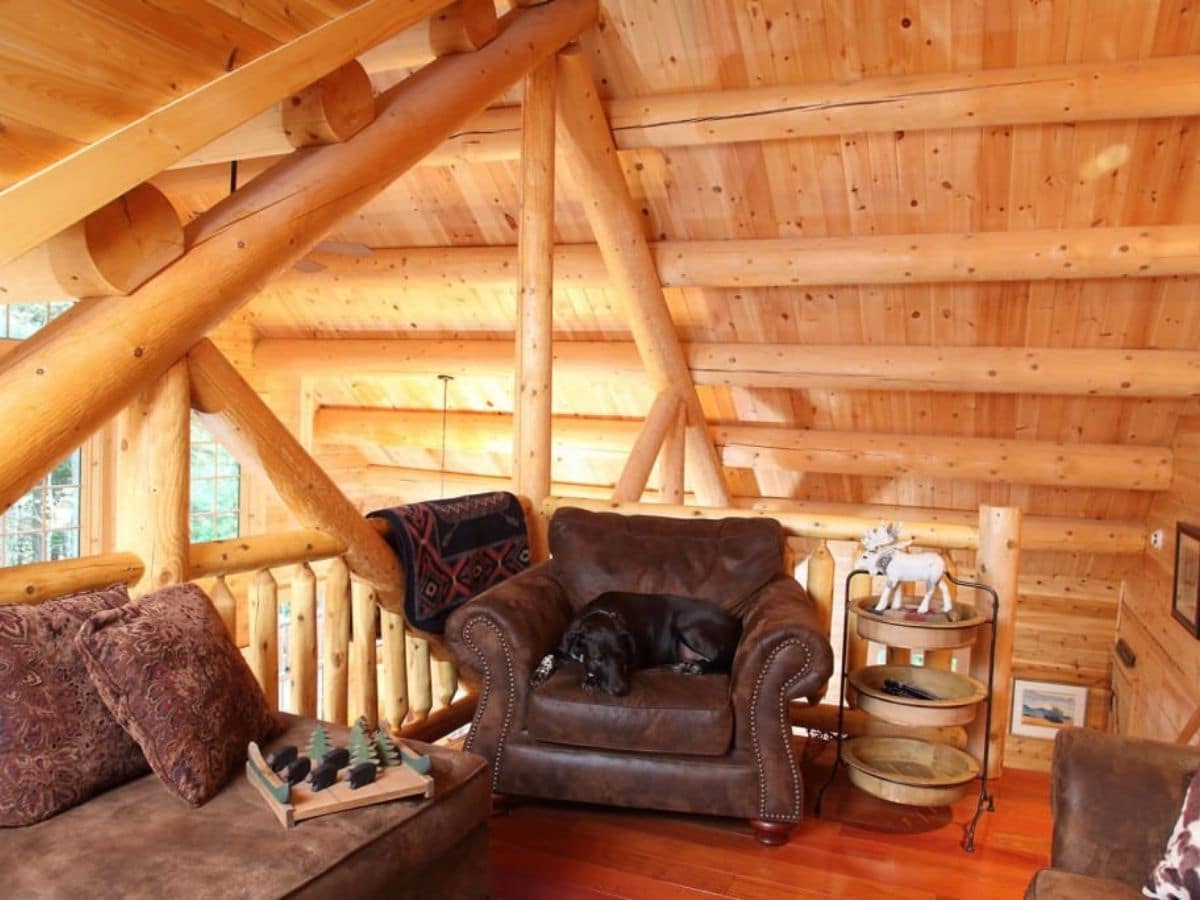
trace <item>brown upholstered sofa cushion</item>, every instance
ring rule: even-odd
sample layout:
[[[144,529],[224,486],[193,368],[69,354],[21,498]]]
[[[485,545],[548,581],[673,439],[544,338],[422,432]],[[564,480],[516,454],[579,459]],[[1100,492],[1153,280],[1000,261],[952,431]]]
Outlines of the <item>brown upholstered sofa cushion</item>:
[[[85,623],[75,641],[103,703],[140,746],[152,768],[171,792],[195,806],[213,797],[245,762],[248,741],[264,741],[275,729],[275,721],[258,684],[206,595],[196,585],[173,585],[120,607],[99,612]]]
[[[531,692],[526,713],[527,730],[536,740],[600,749],[636,752],[722,756],[730,750],[733,731],[733,716],[729,698],[729,677],[718,674],[691,676],[674,672],[665,667],[638,671],[632,680],[630,694],[618,697],[581,688],[581,669],[575,662],[563,665],[544,683]]]
[[[129,600],[124,587],[119,585],[106,590],[75,595],[32,606],[0,606],[0,826],[14,826],[34,823],[79,803],[101,791],[146,772],[146,763],[140,750],[102,703],[75,648],[74,639],[84,622],[94,613],[118,607]]]

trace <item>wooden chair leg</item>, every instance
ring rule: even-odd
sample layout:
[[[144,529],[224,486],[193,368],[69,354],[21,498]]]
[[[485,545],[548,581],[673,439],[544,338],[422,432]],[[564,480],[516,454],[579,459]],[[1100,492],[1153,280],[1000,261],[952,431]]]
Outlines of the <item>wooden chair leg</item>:
[[[790,834],[794,827],[794,823],[769,822],[753,819],[749,823],[758,842],[768,846],[781,846],[788,842]]]

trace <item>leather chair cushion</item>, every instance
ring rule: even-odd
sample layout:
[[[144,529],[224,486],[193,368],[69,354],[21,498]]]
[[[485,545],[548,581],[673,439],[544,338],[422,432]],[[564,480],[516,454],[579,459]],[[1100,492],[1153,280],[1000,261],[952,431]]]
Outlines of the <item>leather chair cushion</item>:
[[[549,543],[558,576],[576,610],[606,591],[626,591],[648,594],[672,594],[704,598],[739,616],[747,599],[782,571],[784,538],[781,525],[773,519],[732,518],[717,520],[680,519],[652,516],[626,516],[567,507],[557,511],[550,524]]]
[[[630,693],[622,698],[580,687],[581,667],[573,663],[562,665],[548,680],[531,692],[526,715],[527,732],[538,741],[628,752],[722,756],[730,750],[734,719],[729,698],[729,678],[724,675],[683,676],[666,668],[646,669],[633,674]]]

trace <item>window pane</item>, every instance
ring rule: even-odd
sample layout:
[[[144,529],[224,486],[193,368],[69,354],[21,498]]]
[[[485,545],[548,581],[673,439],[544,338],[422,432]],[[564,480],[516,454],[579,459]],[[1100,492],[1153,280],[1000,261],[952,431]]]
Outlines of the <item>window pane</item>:
[[[5,540],[5,565],[18,565],[41,561],[42,534],[9,534]]]
[[[52,560],[74,558],[79,555],[79,531],[75,529],[50,531],[47,540],[47,559]]]
[[[216,510],[222,512],[237,511],[239,507],[239,500],[240,486],[239,481],[236,477],[219,479],[216,483]]]
[[[216,470],[218,475],[238,475],[240,472],[240,466],[231,454],[222,447],[218,447],[217,454],[217,465]]]
[[[211,513],[215,512],[215,499],[212,481],[206,479],[193,482],[190,509],[192,514]]]
[[[51,487],[49,501],[47,508],[47,520],[46,527],[62,529],[61,528],[79,527],[79,489],[75,487]]]
[[[74,485],[80,483],[80,475],[81,453],[73,453],[50,472],[50,484],[55,485]]]
[[[47,304],[35,303],[14,305],[9,307],[9,337],[17,339],[23,339],[32,335],[49,321],[49,308]]]
[[[239,529],[238,514],[221,514],[215,517],[215,526],[214,539],[225,539],[234,538],[238,536]]]
[[[215,467],[215,447],[211,444],[198,443],[192,445],[190,462],[193,478],[211,477],[214,473]]]
[[[190,520],[191,542],[205,542],[213,540],[214,521],[210,516],[200,515],[191,515]]]
[[[7,512],[5,526],[7,531],[36,531],[42,529],[42,517],[44,489],[39,486],[17,501]]]

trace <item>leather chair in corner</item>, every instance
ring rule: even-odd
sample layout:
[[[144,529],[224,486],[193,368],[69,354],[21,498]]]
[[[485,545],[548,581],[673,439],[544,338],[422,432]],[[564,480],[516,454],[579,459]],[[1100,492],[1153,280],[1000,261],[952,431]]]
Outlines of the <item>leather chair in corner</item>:
[[[482,594],[450,616],[444,635],[463,673],[479,682],[479,704],[465,748],[490,759],[495,793],[745,818],[763,843],[780,845],[803,814],[803,782],[791,741],[788,703],[797,698],[818,701],[832,674],[832,653],[813,600],[784,570],[784,533],[776,520],[737,518],[709,520],[617,515],[563,507],[551,519],[549,531],[551,558]],[[542,657],[556,647],[577,610],[605,591],[678,594],[706,599],[741,618],[744,632],[729,675],[684,676],[664,668],[637,671],[627,697],[582,691],[577,666],[564,664],[546,683],[531,689],[530,675]]]

